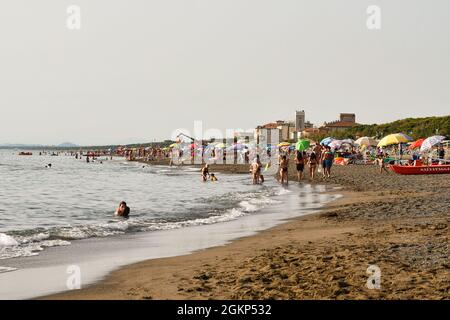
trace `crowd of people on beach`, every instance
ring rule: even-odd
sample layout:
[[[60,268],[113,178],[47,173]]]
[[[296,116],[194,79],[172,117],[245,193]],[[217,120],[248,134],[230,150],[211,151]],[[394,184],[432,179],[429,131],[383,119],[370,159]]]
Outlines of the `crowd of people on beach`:
[[[291,160],[295,163],[296,176],[298,183],[306,179],[312,182],[318,179],[326,180],[332,177],[332,171],[333,163],[337,163],[338,158],[346,160],[342,164],[362,163],[367,164],[374,164],[378,166],[380,174],[391,174],[387,165],[401,160],[403,165],[426,165],[448,163],[445,159],[446,151],[443,145],[439,145],[432,151],[436,153],[437,159],[432,157],[432,153],[426,154],[419,154],[417,150],[402,148],[402,144],[383,147],[356,148],[353,144],[345,148],[334,149],[328,145],[324,145],[319,142],[314,142],[304,150],[296,150],[290,147],[276,149],[277,168],[274,175],[276,180],[282,185],[289,185],[289,172]],[[168,160],[171,167],[174,163],[174,158],[183,159],[194,159],[195,153],[194,148],[190,148],[191,152],[184,156],[184,150],[165,147],[148,147],[144,148],[121,149],[115,150],[114,154],[125,157],[128,161],[138,160],[149,161]],[[250,162],[250,151],[247,147],[242,153],[244,164],[249,164],[252,184],[256,185],[265,183],[264,173],[273,166],[274,158],[272,158],[273,149],[267,148],[263,153],[265,165],[261,159],[260,154],[256,152],[255,157]],[[84,152],[69,152],[77,159],[85,158],[87,163],[98,161],[102,164],[101,156],[107,156],[104,160],[111,159],[113,152],[109,151]],[[210,166],[207,162],[201,168],[201,181],[205,182],[210,181],[215,182],[219,181],[215,173],[210,172]],[[116,216],[128,218],[130,209],[123,200],[115,212]],[[226,153],[224,149],[220,157],[226,160]],[[206,153],[202,145],[201,160]],[[213,153],[211,159],[217,160],[217,155]],[[47,155],[47,152],[40,152],[40,155]],[[48,163],[46,167],[51,168],[52,164]],[[59,156],[59,152],[51,154]],[[236,165],[236,151],[234,161]],[[184,165],[184,161],[178,162]],[[399,159],[394,158],[398,155]]]

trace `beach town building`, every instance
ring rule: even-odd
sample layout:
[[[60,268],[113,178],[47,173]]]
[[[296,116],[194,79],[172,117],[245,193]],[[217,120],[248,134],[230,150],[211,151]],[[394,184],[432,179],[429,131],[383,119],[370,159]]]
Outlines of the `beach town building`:
[[[268,123],[263,125],[257,126],[254,132],[254,137],[258,145],[274,145],[279,143],[280,141],[280,131],[279,126],[277,122],[273,122],[275,123]]]
[[[310,131],[315,128],[313,128],[313,123],[306,121],[305,112],[304,110],[298,110],[296,111],[295,124],[295,134],[293,138],[295,140],[302,137],[304,132],[306,132]]]
[[[299,133],[298,138],[309,138],[327,133],[328,132],[324,130],[319,128],[313,127],[309,127],[311,128],[306,128],[302,131]]]
[[[319,128],[323,132],[331,133],[337,131],[348,129],[357,125],[356,120],[356,115],[353,113],[340,113],[340,119],[335,121],[329,122],[325,122],[323,126]]]
[[[301,133],[304,130],[309,128],[313,128],[313,124],[310,122],[305,120],[305,111],[303,110],[299,110],[301,111],[296,111],[295,124],[295,130],[297,133]]]
[[[280,137],[281,141],[286,141],[290,140],[295,139],[296,135],[296,127],[294,122],[290,121],[277,121],[278,128],[280,131]]]
[[[275,144],[275,140],[279,142],[295,140],[301,136],[301,132],[306,129],[313,128],[313,124],[305,119],[305,110],[296,111],[295,117],[295,121],[288,121],[278,120],[278,121],[258,126],[255,130],[255,140],[266,141],[263,143]]]

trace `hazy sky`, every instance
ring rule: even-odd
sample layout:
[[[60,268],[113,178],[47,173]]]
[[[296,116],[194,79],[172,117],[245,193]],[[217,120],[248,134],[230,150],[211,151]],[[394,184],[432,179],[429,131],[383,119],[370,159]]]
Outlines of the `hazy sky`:
[[[355,112],[359,123],[389,122],[400,118],[450,114],[450,0],[410,0],[189,0],[1,0],[0,8],[0,142],[57,144],[66,141],[82,144],[123,143],[134,137],[148,141],[168,138],[176,127],[192,130],[194,120],[202,120],[204,128],[249,128],[278,119],[293,119],[296,109],[305,109],[308,120],[316,124],[337,119],[339,112]],[[71,30],[66,27],[67,7],[73,3],[81,8],[81,30]],[[366,9],[370,4],[381,7],[381,30],[368,30]]]

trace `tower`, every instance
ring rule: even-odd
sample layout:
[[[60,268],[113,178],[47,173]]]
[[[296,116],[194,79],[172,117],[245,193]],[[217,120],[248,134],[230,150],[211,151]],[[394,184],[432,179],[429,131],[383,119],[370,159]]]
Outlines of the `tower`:
[[[296,111],[295,129],[296,132],[300,132],[304,130],[305,128],[305,111],[303,110],[299,111]]]

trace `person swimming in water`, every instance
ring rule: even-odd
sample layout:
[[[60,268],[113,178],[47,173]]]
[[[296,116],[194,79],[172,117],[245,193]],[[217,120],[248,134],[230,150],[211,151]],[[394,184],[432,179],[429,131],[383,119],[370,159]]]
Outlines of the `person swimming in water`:
[[[123,202],[120,202],[119,206],[116,210],[115,215],[123,217],[128,218],[130,212],[130,208],[127,205],[125,201],[121,201]]]
[[[210,180],[213,181],[218,181],[218,180],[214,173],[211,173],[210,176]]]

